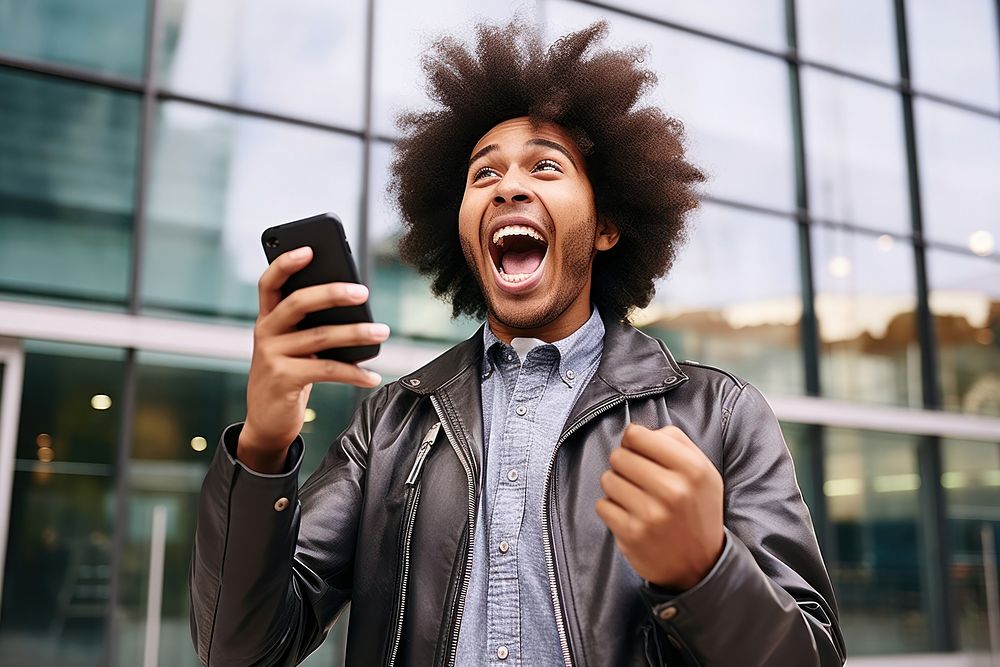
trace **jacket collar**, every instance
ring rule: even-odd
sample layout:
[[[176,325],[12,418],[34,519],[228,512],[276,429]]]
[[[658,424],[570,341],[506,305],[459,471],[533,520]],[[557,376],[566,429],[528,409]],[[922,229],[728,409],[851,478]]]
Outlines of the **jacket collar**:
[[[622,395],[626,398],[659,390],[668,391],[684,383],[688,379],[666,346],[660,341],[647,335],[630,325],[602,314],[605,330],[602,358],[595,376],[578,401],[579,405],[588,405],[614,394]],[[483,325],[469,338],[450,349],[423,367],[398,380],[403,387],[420,395],[432,394],[452,383],[463,373],[479,371],[483,353]]]

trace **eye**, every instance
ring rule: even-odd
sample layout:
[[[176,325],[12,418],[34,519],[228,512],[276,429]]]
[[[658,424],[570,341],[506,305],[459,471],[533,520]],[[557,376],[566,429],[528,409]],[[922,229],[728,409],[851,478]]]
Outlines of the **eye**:
[[[535,165],[531,172],[546,171],[551,171],[562,172],[561,168],[558,163],[550,159],[543,159]]]
[[[473,176],[471,181],[475,182],[483,178],[493,176],[497,176],[499,175],[495,170],[490,167],[482,167],[476,171]]]

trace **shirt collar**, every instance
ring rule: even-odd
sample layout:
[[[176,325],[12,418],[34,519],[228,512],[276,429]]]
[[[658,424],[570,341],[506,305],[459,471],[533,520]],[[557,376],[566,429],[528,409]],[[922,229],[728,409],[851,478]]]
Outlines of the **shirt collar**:
[[[569,336],[551,344],[558,352],[560,377],[565,384],[574,386],[576,379],[584,376],[586,371],[599,360],[603,347],[605,328],[603,321],[596,307],[592,307],[590,316],[586,322]],[[493,355],[507,351],[513,352],[513,348],[502,341],[495,335],[487,322],[483,329],[484,350],[482,366],[482,377],[487,379],[493,370]]]

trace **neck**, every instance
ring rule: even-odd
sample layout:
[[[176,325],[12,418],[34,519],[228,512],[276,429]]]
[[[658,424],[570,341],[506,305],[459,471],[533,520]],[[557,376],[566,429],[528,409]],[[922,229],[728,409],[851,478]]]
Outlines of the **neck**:
[[[537,327],[525,328],[512,327],[502,322],[491,312],[487,314],[487,321],[492,331],[500,340],[509,345],[512,339],[517,337],[534,338],[550,343],[561,340],[569,336],[585,324],[591,316],[591,307],[589,295],[589,289],[585,294],[581,294],[569,307],[550,322]]]

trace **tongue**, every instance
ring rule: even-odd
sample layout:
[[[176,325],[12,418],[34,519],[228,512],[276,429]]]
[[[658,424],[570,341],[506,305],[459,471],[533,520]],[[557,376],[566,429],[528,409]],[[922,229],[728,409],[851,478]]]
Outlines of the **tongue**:
[[[501,261],[502,268],[506,274],[529,274],[534,272],[541,263],[544,256],[544,252],[537,249],[521,252],[509,251],[504,254]]]

